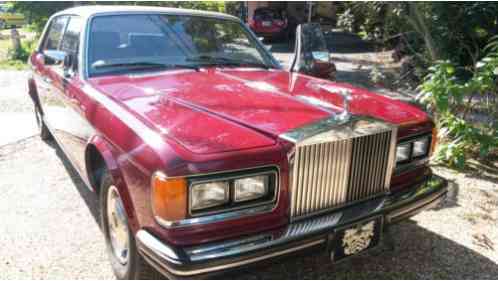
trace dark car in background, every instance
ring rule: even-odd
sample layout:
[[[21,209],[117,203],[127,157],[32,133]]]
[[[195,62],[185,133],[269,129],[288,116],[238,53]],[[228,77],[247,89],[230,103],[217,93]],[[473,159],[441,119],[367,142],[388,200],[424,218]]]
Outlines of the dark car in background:
[[[252,31],[255,32],[257,36],[263,37],[267,40],[272,40],[279,39],[284,40],[288,39],[291,30],[285,12],[275,9],[265,7],[263,8],[259,8],[255,10],[253,17],[249,19],[249,25]]]

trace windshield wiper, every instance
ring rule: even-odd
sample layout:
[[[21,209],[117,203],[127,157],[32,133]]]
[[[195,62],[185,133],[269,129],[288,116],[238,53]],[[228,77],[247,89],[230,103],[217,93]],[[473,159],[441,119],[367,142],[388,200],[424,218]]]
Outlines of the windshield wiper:
[[[140,70],[151,69],[162,68],[166,69],[171,68],[182,68],[193,69],[199,72],[199,66],[194,65],[182,64],[170,64],[150,62],[135,62],[113,63],[107,63],[103,61],[98,61],[94,63],[93,62],[92,67],[96,69],[102,68],[123,67],[130,67],[134,70]]]
[[[258,62],[242,60],[238,60],[222,57],[211,56],[205,55],[201,55],[199,56],[198,56],[187,58],[187,61],[191,61],[198,62],[205,64],[213,65],[230,66],[243,66],[258,67],[266,69],[270,69],[272,67],[271,66]]]

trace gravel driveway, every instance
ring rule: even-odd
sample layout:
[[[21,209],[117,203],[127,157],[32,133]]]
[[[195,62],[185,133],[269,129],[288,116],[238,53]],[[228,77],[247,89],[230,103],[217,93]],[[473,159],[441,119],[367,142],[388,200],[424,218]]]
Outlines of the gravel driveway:
[[[104,250],[105,246],[97,220],[96,197],[88,191],[58,147],[52,143],[44,143],[36,137],[29,137],[0,146],[0,279],[113,279]],[[476,164],[464,174],[441,168],[436,168],[437,173],[451,180],[450,194],[445,203],[437,209],[425,212],[392,228],[395,250],[384,245],[376,250],[333,266],[323,253],[280,261],[221,276],[228,279],[378,279],[432,279],[489,279],[498,277],[498,161],[484,165]],[[26,95],[18,92],[15,96],[16,112],[27,118],[32,110]],[[0,123],[2,135],[7,133],[4,124],[15,123],[16,119],[8,119],[9,122]],[[12,104],[10,99],[1,96],[0,104]],[[9,118],[3,107],[0,111],[0,119]],[[0,87],[0,95],[5,95],[4,88]],[[4,76],[0,71],[0,86]]]

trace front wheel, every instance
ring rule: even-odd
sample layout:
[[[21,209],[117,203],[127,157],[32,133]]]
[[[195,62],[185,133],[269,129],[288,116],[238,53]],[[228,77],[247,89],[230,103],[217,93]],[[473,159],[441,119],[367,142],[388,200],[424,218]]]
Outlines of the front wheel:
[[[121,196],[117,188],[113,183],[109,172],[104,172],[100,193],[101,226],[104,234],[107,247],[107,251],[113,271],[116,277],[121,280],[138,279],[160,279],[163,277],[150,266],[146,262],[138,252],[135,240],[129,227],[128,219]]]

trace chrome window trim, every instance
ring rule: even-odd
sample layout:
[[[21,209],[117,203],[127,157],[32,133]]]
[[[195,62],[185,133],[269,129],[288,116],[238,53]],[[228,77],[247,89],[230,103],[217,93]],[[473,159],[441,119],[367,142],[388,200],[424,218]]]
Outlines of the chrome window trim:
[[[213,172],[211,173],[202,173],[185,176],[178,176],[170,177],[160,170],[153,173],[151,179],[156,175],[158,175],[165,179],[182,178],[192,178],[204,176],[213,176],[226,174],[236,172],[242,172],[250,170],[267,168],[270,169],[275,169],[276,171],[268,171],[260,172],[265,174],[276,173],[276,179],[275,194],[273,199],[270,203],[266,202],[264,204],[252,205],[247,205],[237,209],[233,209],[213,214],[203,214],[199,216],[173,221],[164,220],[155,214],[151,205],[153,215],[156,222],[163,227],[170,229],[173,228],[177,228],[208,224],[222,221],[238,219],[249,216],[259,215],[272,212],[277,208],[280,202],[281,181],[280,177],[281,175],[279,165],[265,165],[248,168]],[[190,206],[187,206],[188,210],[187,210],[190,216]],[[186,187],[190,189],[190,184]],[[152,195],[152,185],[151,187],[151,197]],[[245,177],[245,175],[241,175],[240,177]],[[218,179],[214,178],[212,179],[215,181]],[[191,193],[189,189],[187,193]],[[186,203],[190,205],[189,202]]]

